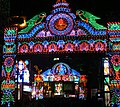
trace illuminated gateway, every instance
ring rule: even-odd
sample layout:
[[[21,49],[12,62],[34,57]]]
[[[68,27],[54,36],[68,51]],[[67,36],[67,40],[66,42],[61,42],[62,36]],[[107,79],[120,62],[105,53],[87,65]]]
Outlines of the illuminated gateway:
[[[37,100],[40,99],[61,97],[64,98],[77,98],[81,100],[85,100],[93,97],[98,94],[98,99],[102,99],[105,103],[105,105],[109,105],[110,101],[112,106],[115,102],[119,104],[120,102],[120,39],[120,22],[107,23],[107,28],[97,23],[96,20],[101,18],[95,16],[88,12],[83,10],[77,10],[75,14],[71,12],[69,8],[69,4],[64,0],[57,0],[56,4],[53,5],[53,9],[51,14],[41,13],[35,16],[26,22],[27,26],[18,32],[18,27],[8,27],[4,29],[4,38],[2,71],[1,74],[1,93],[2,91],[1,106],[6,104],[9,106],[16,101],[22,99],[25,93],[30,93],[31,97]],[[97,78],[94,81],[93,78]]]

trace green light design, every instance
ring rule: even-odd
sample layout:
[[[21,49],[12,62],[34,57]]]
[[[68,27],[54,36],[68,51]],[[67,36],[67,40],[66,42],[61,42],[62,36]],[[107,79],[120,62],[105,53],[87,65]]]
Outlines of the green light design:
[[[7,95],[5,94],[4,93],[1,99],[2,104],[5,104],[7,101]]]
[[[9,66],[5,67],[6,72],[11,72],[13,67],[12,66],[8,67]]]
[[[81,20],[86,21],[87,21],[88,18],[88,23],[89,23],[96,29],[108,29],[102,25],[98,24],[96,21],[96,19],[102,19],[98,17],[93,15],[93,14],[90,13],[86,11],[81,10],[77,10],[76,12]]]
[[[109,24],[108,27],[109,30],[120,30],[120,24]]]
[[[15,30],[11,29],[13,30],[8,30],[6,31],[6,35],[15,35],[16,34],[16,30]]]
[[[9,102],[14,102],[14,98],[12,94],[11,93],[8,97]]]
[[[114,70],[116,71],[120,71],[120,65],[116,66],[113,65]]]
[[[118,100],[117,93],[115,91],[112,97],[112,104],[117,103],[117,98]]]
[[[27,27],[18,32],[19,33],[26,33],[30,31],[35,25],[41,23],[46,16],[46,13],[43,12],[41,13],[37,15],[36,15],[32,18],[25,23],[27,23]]]
[[[6,104],[4,103],[8,102],[6,103],[10,102],[14,102],[14,98],[12,94],[10,92],[9,96],[8,94],[3,94],[3,95],[1,99],[2,104]]]
[[[106,84],[106,81],[108,85],[110,83],[110,81],[109,77],[105,77],[104,83]]]

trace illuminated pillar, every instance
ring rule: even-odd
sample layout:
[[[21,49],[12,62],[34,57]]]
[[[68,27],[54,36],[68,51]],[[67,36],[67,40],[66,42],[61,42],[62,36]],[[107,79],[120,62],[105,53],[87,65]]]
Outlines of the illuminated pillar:
[[[109,53],[108,53],[110,68],[110,84],[111,98],[111,102],[112,106],[116,103],[118,105],[119,105],[120,93],[120,22],[109,22],[107,23],[108,25],[108,32],[107,30],[109,37]]]
[[[110,102],[110,76],[109,63],[109,58],[107,57],[105,58],[104,59],[104,63],[103,61],[104,65],[104,92],[105,94],[104,93],[105,102],[105,106],[108,106]]]
[[[110,84],[111,98],[111,102],[113,106],[115,103],[119,105],[120,93],[120,56],[119,52],[117,53],[111,53],[109,57],[110,61],[110,78],[111,76],[110,80]]]
[[[16,54],[15,56],[16,50],[16,46],[15,42],[17,35],[17,29],[16,27],[13,27],[9,28],[5,28],[4,33],[4,38],[3,53],[3,58],[2,69],[1,78],[2,76],[1,82],[2,80],[1,84],[2,96],[1,101],[1,105],[3,105],[7,104],[8,106],[9,107],[10,107],[11,104],[14,104],[15,100],[14,97],[15,99],[15,80],[14,82],[16,68],[15,66],[15,62]]]

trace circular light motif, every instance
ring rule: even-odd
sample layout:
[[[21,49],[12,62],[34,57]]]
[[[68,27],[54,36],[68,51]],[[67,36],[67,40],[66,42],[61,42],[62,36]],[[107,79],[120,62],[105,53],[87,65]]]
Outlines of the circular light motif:
[[[73,28],[74,25],[72,17],[64,13],[59,13],[61,14],[57,14],[53,16],[50,20],[48,25],[49,29],[51,32],[52,33],[56,35],[65,35],[71,32]]]
[[[9,67],[13,65],[14,63],[14,59],[11,57],[7,57],[4,62],[4,65]]]
[[[67,26],[67,21],[64,19],[61,18],[55,21],[55,28],[59,30],[64,30]]]
[[[120,65],[120,55],[113,55],[111,58],[111,63],[115,66],[116,66]]]

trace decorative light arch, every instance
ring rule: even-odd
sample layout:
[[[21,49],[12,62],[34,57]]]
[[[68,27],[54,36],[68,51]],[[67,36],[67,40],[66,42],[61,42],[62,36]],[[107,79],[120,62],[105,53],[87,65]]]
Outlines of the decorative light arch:
[[[43,50],[43,46],[40,44],[35,44],[33,48],[33,52],[35,53],[38,52],[42,52]]]
[[[19,53],[28,53],[29,51],[29,45],[25,44],[24,44],[18,48],[21,48],[19,49]]]

